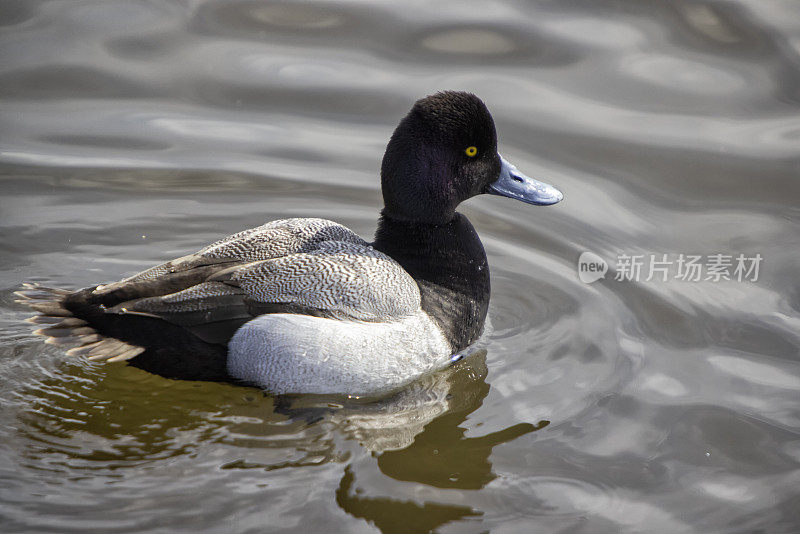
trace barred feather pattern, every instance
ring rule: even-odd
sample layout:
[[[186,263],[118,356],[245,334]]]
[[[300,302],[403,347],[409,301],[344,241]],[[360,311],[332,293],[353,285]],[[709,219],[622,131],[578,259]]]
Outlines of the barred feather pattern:
[[[215,258],[232,258],[242,261],[255,261],[271,259],[315,249],[321,243],[328,241],[338,241],[362,245],[367,243],[353,232],[340,224],[328,220],[315,218],[293,218],[270,222],[258,227],[240,232],[210,245],[201,250],[198,254],[204,257]]]
[[[198,263],[192,260],[198,259],[194,256],[191,255],[179,258],[157,265],[117,282],[98,286],[98,290],[102,291],[128,283],[132,283],[153,281],[164,275],[187,268],[193,263]]]
[[[105,286],[101,290],[107,291],[125,284],[155,280],[166,274],[219,262],[221,268],[211,279],[175,293],[144,298],[118,305],[127,309],[148,313],[164,314],[200,311],[213,308],[238,297],[246,297],[256,302],[293,304],[326,311],[333,317],[373,322],[405,317],[419,310],[421,299],[417,283],[393,259],[374,249],[356,234],[338,223],[318,218],[296,218],[275,221],[229,236],[193,254],[160,265],[118,283]]]
[[[121,281],[120,283],[153,281],[164,275],[207,264],[216,263],[221,260],[238,261],[260,261],[312,250],[321,242],[332,240],[366,245],[365,241],[356,234],[342,225],[329,220],[317,218],[291,218],[272,221],[260,226],[236,233],[203,248],[197,253],[172,260],[145,270]]]
[[[381,321],[406,317],[419,310],[421,299],[418,286],[411,276],[393,259],[367,245],[341,241],[326,241],[318,244],[317,248],[307,253],[299,253],[251,265],[235,273],[232,278],[256,301],[291,303],[330,311],[335,316],[366,321]]]

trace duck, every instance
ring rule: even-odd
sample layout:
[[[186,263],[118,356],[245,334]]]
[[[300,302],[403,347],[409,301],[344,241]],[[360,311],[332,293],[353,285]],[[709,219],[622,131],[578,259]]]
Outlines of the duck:
[[[456,209],[463,201],[482,194],[499,195],[534,205],[553,205],[564,199],[558,188],[527,176],[499,154],[495,122],[485,103],[473,93],[444,90],[418,100],[398,124],[388,142],[379,171],[383,201],[372,243],[340,224],[321,218],[280,219],[228,236],[193,253],[166,262],[119,281],[72,291],[27,283],[17,294],[19,301],[38,313],[29,319],[49,343],[70,347],[66,354],[107,362],[127,362],[171,378],[230,379],[277,394],[332,394],[365,395],[399,388],[428,373],[447,366],[481,337],[490,299],[490,275],[485,250],[472,223]]]

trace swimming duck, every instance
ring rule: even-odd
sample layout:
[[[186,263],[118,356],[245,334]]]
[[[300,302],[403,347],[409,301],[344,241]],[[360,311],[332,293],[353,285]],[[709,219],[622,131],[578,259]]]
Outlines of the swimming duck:
[[[396,128],[386,148],[381,167],[383,206],[372,244],[338,223],[313,217],[278,220],[229,236],[194,253],[159,265],[120,281],[72,292],[26,284],[19,300],[40,313],[29,321],[45,327],[36,332],[49,337],[50,343],[75,345],[67,354],[87,356],[90,360],[125,361],[159,370],[162,375],[199,378],[226,375],[277,393],[329,393],[362,394],[395,388],[444,365],[480,337],[488,309],[490,285],[486,254],[473,225],[455,209],[463,201],[483,193],[501,195],[537,205],[555,204],[564,197],[556,188],[526,176],[498,154],[494,120],[484,103],[472,93],[447,91],[418,100]]]

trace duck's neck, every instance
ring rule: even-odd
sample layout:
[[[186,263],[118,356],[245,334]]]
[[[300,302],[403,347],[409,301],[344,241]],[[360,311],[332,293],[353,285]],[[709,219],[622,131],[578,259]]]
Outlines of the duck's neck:
[[[421,292],[423,310],[436,321],[451,344],[454,352],[464,349],[480,336],[488,309],[490,290],[490,279],[486,255],[479,237],[467,218],[457,212],[449,222],[439,225],[397,220],[382,213],[375,236],[374,248],[392,257],[417,281]]]

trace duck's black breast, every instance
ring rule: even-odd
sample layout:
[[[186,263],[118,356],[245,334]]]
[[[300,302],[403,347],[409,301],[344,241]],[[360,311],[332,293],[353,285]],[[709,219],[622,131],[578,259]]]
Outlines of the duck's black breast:
[[[455,352],[462,350],[475,341],[481,334],[488,308],[490,292],[490,278],[486,254],[477,233],[467,218],[457,212],[454,218],[446,224],[434,225],[393,219],[383,214],[379,222],[373,247],[395,259],[419,283],[422,299],[422,308],[439,326]]]

